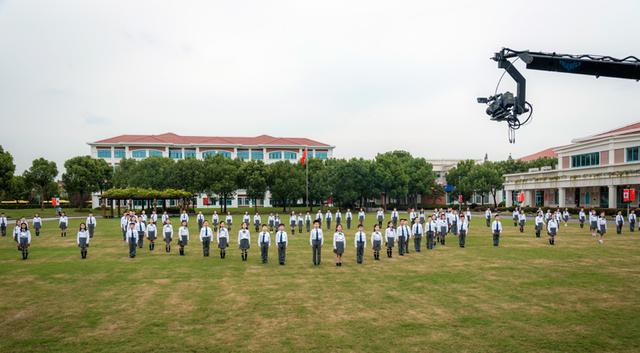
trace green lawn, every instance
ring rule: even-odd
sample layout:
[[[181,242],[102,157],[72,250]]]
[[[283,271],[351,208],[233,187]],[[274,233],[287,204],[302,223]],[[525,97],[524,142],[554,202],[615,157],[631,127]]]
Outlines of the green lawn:
[[[254,233],[248,263],[240,262],[240,254],[235,245],[224,261],[215,256],[203,259],[199,240],[193,235],[185,257],[179,257],[175,243],[172,254],[165,254],[161,243],[152,254],[145,246],[135,259],[129,259],[118,228],[118,220],[100,220],[86,260],[81,260],[74,234],[61,239],[54,222],[46,222],[44,233],[33,241],[29,260],[23,262],[10,237],[0,239],[0,352],[240,352],[355,352],[640,352],[640,233],[608,234],[603,246],[574,224],[562,229],[553,248],[543,238],[535,239],[530,223],[524,235],[506,222],[500,248],[492,247],[489,230],[475,218],[464,250],[457,247],[454,236],[449,236],[447,246],[395,258],[373,262],[369,247],[364,265],[356,265],[352,230],[348,232],[345,264],[339,269],[333,265],[330,241],[325,243],[322,267],[312,267],[307,234],[291,236],[286,266],[277,266],[276,251],[272,246],[269,265],[260,264]],[[77,228],[79,220],[71,220],[71,229]],[[374,218],[368,215],[367,231]],[[233,245],[238,233],[232,233]]]
[[[4,209],[0,208],[0,213],[4,213],[6,217],[13,219],[25,217],[28,218],[32,218],[35,214],[39,214],[43,218],[58,217],[56,210],[53,208],[46,208],[42,209],[38,208],[32,209]],[[78,211],[73,208],[64,208],[63,210],[69,217],[76,216],[82,216],[86,217],[88,213],[88,210]],[[96,215],[101,214],[101,211],[95,211]]]

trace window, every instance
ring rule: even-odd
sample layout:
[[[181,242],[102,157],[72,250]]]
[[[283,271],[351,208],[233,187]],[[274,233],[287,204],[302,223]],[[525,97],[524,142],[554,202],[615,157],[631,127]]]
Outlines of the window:
[[[264,159],[264,155],[262,151],[252,151],[251,154],[251,159],[254,160],[262,160]]]
[[[571,156],[571,168],[599,165],[599,161],[600,153],[598,152],[594,152],[592,153],[588,153],[579,155]]]
[[[158,150],[149,150],[148,153],[150,157],[162,157],[163,154],[162,151]]]
[[[244,160],[248,160],[249,158],[249,151],[247,150],[238,150],[237,153],[237,159]]]
[[[196,158],[196,151],[194,150],[185,150],[184,156],[186,157],[184,158]]]
[[[274,152],[270,152],[269,155],[269,159],[274,160],[278,160],[282,159],[282,152],[280,151],[276,151]]]
[[[634,147],[630,147],[626,149],[626,160],[627,162],[631,162],[638,161],[639,159],[639,151],[640,147],[636,147],[638,146]]]
[[[288,160],[293,160],[297,159],[297,153],[288,151],[285,151],[284,154],[284,158]]]
[[[125,158],[125,150],[123,149],[115,149],[114,152],[114,157],[117,158]]]
[[[327,159],[328,157],[328,153],[325,151],[316,151],[315,154],[315,158],[322,159]]]
[[[98,148],[97,153],[98,158],[111,158],[111,149],[99,149]]]
[[[145,150],[135,150],[133,151],[132,152],[132,157],[135,158],[146,158],[147,151]]]
[[[169,157],[175,159],[181,159],[182,157],[182,150],[169,150]]]
[[[202,153],[203,157],[204,158],[208,157],[212,157],[219,154],[225,156],[223,157],[231,158],[231,152],[227,151],[217,150],[210,150]]]

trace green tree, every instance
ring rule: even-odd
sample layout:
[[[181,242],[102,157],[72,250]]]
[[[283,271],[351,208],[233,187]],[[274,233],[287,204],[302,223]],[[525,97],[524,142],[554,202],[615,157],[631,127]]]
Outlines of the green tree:
[[[104,166],[98,161],[105,162],[101,160],[94,159],[89,156],[77,156],[65,161],[65,172],[62,177],[66,190],[71,193],[76,193],[79,197],[76,203],[80,206],[84,206],[85,196],[89,193],[99,190],[105,177],[103,168]]]
[[[302,198],[305,192],[305,177],[302,168],[296,164],[285,161],[279,161],[272,164],[269,164],[267,170],[267,183],[271,196],[272,200],[276,200],[281,202],[283,206],[283,211],[287,212],[287,205],[293,203],[300,198]]]
[[[322,204],[331,194],[331,188],[332,184],[329,179],[330,175],[329,170],[330,169],[326,164],[331,162],[315,158],[308,158],[305,162],[309,164],[302,168],[308,168],[309,186],[309,211],[312,212],[314,203]]]
[[[134,164],[130,171],[132,179],[129,182],[130,186],[135,187],[146,188],[158,190],[163,190],[168,188],[171,186],[172,174],[175,170],[173,160],[167,157],[148,157]]]
[[[494,207],[497,207],[497,202],[496,197],[497,191],[503,187],[503,178],[500,174],[494,162],[486,162],[482,164],[474,165],[468,177],[474,191],[484,194],[490,192],[493,198]]]
[[[23,175],[28,185],[29,185],[36,189],[40,199],[41,208],[43,208],[43,204],[46,196],[46,192],[50,187],[51,184],[58,173],[58,170],[55,162],[46,160],[42,157],[32,161],[32,165]]]
[[[127,188],[133,186],[133,181],[135,176],[136,168],[139,162],[135,159],[130,158],[128,159],[126,158],[121,160],[119,164],[115,168],[113,175],[113,188]]]
[[[436,176],[433,170],[433,166],[423,158],[414,158],[409,163],[407,169],[407,173],[409,176],[408,191],[414,202],[414,207],[417,207],[417,201],[418,195],[430,196],[433,195],[436,184]]]
[[[204,163],[204,170],[206,177],[205,190],[217,195],[221,202],[221,208],[223,212],[227,212],[227,199],[233,197],[238,187],[238,174],[240,166],[242,162],[236,159],[232,159],[225,157],[222,155],[216,155],[205,158]]]
[[[474,186],[472,181],[469,176],[473,169],[476,165],[475,161],[471,160],[462,160],[464,161],[459,161],[457,165],[448,171],[446,178],[447,184],[455,186],[455,195],[463,195],[463,201],[469,201],[474,191]]]
[[[166,169],[167,177],[169,181],[168,185],[174,188],[188,191],[194,194],[198,194],[202,192],[206,189],[205,181],[204,162],[193,158],[188,158],[179,160],[175,163],[171,162],[171,165],[167,164],[168,169]]]
[[[10,187],[13,177],[15,170],[15,166],[12,155],[7,151],[5,151],[0,145],[0,190],[6,190]]]
[[[375,161],[375,175],[376,185],[383,198],[383,207],[386,208],[386,204],[387,198],[395,198],[398,202],[408,194],[408,189],[409,177],[406,171],[406,166],[409,160],[408,152],[400,151],[395,151],[376,155]]]
[[[18,200],[28,200],[31,195],[31,189],[23,176],[13,176],[5,195],[7,199]]]
[[[258,199],[263,199],[267,190],[267,168],[263,161],[252,161],[243,162],[238,176],[238,183],[240,187],[245,189],[247,197],[253,200],[255,210],[257,211],[258,203]]]

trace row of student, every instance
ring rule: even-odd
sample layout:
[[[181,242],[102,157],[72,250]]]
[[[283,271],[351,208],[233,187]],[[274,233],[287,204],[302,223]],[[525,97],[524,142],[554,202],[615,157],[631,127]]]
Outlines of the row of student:
[[[29,254],[29,248],[31,244],[31,233],[28,227],[28,223],[26,221],[22,221],[15,227],[13,234],[13,238],[17,245],[17,248],[21,253],[23,261],[27,259]],[[81,258],[86,260],[90,239],[89,232],[85,223],[80,223],[77,235],[77,244],[80,249]]]

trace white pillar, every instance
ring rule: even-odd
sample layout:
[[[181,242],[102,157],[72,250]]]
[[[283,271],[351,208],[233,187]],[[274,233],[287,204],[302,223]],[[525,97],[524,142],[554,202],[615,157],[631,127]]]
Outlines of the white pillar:
[[[535,205],[535,200],[533,199],[533,195],[534,191],[532,190],[526,190],[524,191],[525,195],[525,199],[524,204],[525,206],[534,207]]]
[[[616,208],[617,206],[617,186],[613,185],[609,185],[608,188],[608,192],[609,208]]]
[[[565,193],[566,189],[564,188],[558,188],[558,198],[557,203],[558,201],[558,207],[562,208],[565,207],[566,191]]]
[[[506,195],[505,206],[507,207],[511,207],[513,206],[512,191],[513,190],[508,190],[506,191]]]

